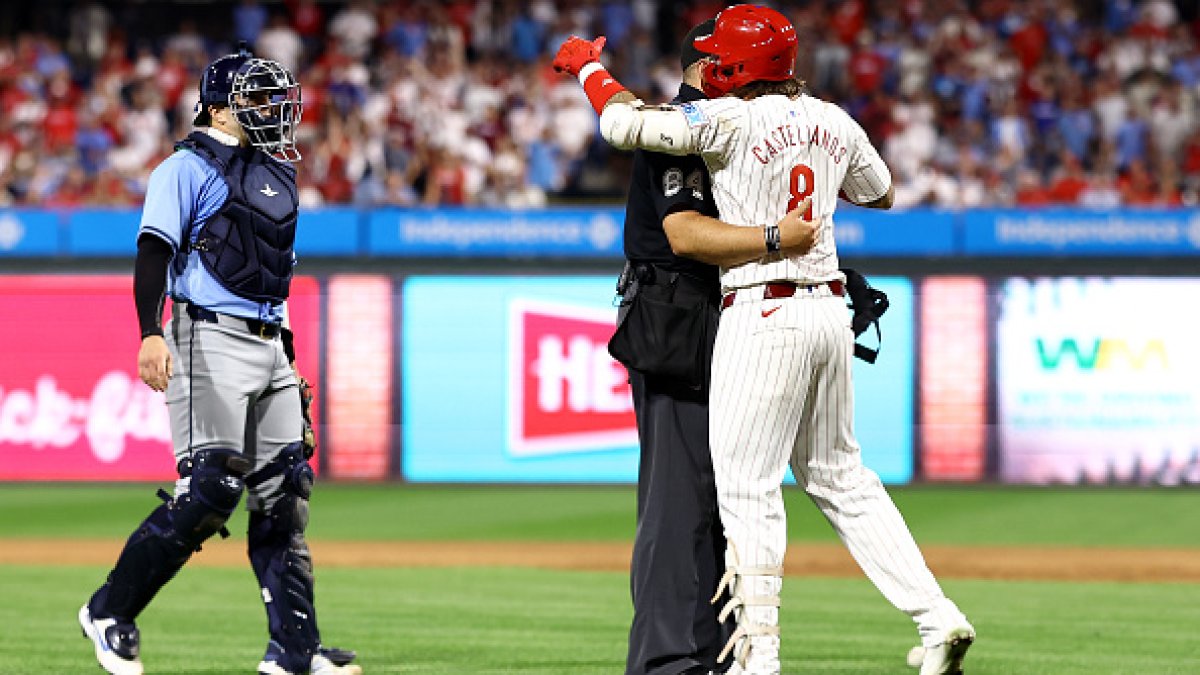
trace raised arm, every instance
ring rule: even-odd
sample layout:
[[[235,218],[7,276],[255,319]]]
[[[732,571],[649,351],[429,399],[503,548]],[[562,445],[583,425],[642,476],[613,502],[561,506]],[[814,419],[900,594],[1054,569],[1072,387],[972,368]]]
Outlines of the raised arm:
[[[618,149],[627,150],[638,148],[674,155],[698,154],[702,150],[698,137],[693,134],[687,118],[681,110],[672,106],[647,107],[614,78],[598,60],[606,39],[602,36],[591,42],[572,35],[561,46],[552,65],[556,71],[567,73],[578,78],[592,106],[600,116],[601,133],[605,140]]]

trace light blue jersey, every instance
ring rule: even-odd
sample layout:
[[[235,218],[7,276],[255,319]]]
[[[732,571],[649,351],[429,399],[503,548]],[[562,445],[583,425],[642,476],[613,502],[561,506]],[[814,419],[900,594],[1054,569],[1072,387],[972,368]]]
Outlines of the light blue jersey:
[[[205,225],[227,200],[228,189],[222,176],[201,157],[188,150],[179,150],[162,162],[150,175],[138,235],[150,233],[168,242],[178,256],[183,233],[192,222],[190,238],[193,244]],[[283,319],[283,303],[259,302],[240,297],[227,290],[202,264],[197,251],[190,249],[184,270],[179,274],[174,263],[169,266],[167,290],[173,300],[183,300],[218,313],[276,323]]]

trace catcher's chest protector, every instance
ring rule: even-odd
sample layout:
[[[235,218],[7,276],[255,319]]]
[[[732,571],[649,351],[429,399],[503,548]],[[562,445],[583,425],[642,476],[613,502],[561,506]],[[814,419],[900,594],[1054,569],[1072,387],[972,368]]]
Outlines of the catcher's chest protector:
[[[202,264],[229,292],[256,302],[280,302],[288,297],[294,262],[293,248],[298,214],[298,194],[293,166],[275,160],[258,150],[226,146],[202,132],[193,132],[177,146],[198,153],[224,177],[229,193],[226,202],[205,226],[202,233],[190,247],[198,251]],[[184,236],[185,247],[191,236]]]

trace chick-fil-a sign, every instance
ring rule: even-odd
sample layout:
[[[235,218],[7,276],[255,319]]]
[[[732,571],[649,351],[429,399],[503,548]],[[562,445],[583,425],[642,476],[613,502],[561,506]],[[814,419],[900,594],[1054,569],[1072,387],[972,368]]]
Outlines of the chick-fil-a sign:
[[[162,480],[174,477],[169,417],[163,394],[153,392],[136,377],[136,357],[139,340],[129,275],[11,276],[0,275],[0,480]],[[311,279],[297,279],[307,298],[292,310],[301,362],[314,363],[309,373],[316,376],[316,282]]]

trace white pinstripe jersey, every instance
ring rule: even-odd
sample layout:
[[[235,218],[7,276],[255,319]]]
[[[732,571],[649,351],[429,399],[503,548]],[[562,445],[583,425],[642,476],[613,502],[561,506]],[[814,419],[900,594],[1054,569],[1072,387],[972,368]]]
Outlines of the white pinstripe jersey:
[[[733,97],[699,101],[668,110],[644,109],[622,119],[629,128],[601,124],[606,137],[618,147],[633,145],[671,154],[699,154],[705,161],[711,174],[713,195],[723,221],[736,225],[759,227],[777,222],[805,197],[812,195],[812,213],[822,221],[815,246],[807,255],[790,257],[772,256],[722,270],[722,285],[726,290],[781,279],[818,282],[841,278],[833,233],[833,219],[840,189],[857,203],[871,202],[885,195],[891,184],[890,172],[859,124],[838,106],[804,94],[794,99],[781,95],[767,95],[747,101]]]

